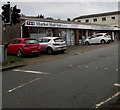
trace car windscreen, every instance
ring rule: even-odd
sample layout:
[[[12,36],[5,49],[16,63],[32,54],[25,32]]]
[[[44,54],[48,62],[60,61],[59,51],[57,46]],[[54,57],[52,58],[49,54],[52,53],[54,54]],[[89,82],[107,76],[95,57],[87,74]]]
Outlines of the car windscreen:
[[[35,39],[28,39],[23,42],[26,44],[34,44],[39,42]]]
[[[58,38],[54,39],[54,42],[63,42],[63,39],[61,38]]]

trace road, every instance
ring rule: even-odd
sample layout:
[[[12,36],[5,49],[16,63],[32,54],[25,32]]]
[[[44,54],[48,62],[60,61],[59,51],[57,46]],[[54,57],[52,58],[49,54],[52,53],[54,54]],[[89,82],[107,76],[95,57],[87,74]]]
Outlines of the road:
[[[47,60],[40,62],[32,63],[20,68],[12,69],[14,70],[4,71],[2,76],[3,78],[3,108],[94,108],[96,109],[101,108],[110,101],[117,97],[120,94],[118,90],[119,83],[118,82],[118,46],[119,45],[115,44],[114,45],[104,46],[101,48],[99,48],[79,54],[47,61]]]

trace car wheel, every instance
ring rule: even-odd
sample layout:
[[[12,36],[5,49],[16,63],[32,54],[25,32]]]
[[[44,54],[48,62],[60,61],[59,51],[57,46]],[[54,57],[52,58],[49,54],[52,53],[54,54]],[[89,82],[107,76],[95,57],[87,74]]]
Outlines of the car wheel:
[[[89,45],[89,42],[87,41],[86,40],[85,45]]]
[[[19,49],[20,50],[17,50],[16,54],[19,58],[20,57],[22,56],[22,51]]]
[[[101,40],[101,44],[105,44],[105,40]]]
[[[52,48],[49,47],[49,49],[48,47],[46,51],[48,55],[51,55],[53,52]]]

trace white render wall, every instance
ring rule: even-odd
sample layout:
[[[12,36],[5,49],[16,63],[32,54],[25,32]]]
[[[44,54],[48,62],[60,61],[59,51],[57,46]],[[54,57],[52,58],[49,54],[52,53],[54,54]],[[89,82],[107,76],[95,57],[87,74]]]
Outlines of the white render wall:
[[[88,20],[90,21],[87,23],[92,23],[104,25],[113,26],[113,27],[117,26],[118,28],[118,20],[120,24],[120,19],[119,21],[120,15],[119,16],[117,15],[109,15],[111,16],[106,16],[96,17],[87,18],[83,19],[78,19],[74,21],[78,22],[80,20],[80,21],[85,23],[87,19]],[[105,17],[106,17],[106,21],[102,21],[102,18]],[[97,22],[94,22],[93,19],[94,19],[97,18]],[[111,17],[115,17],[115,19],[111,19]]]

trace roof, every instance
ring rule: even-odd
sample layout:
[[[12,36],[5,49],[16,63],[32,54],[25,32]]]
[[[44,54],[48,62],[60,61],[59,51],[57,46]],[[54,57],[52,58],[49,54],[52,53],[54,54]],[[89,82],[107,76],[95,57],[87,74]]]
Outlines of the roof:
[[[50,22],[54,23],[58,23],[67,24],[67,25],[68,26],[68,25],[71,26],[66,28],[70,28],[71,27],[75,29],[75,28],[80,29],[92,29],[90,28],[95,29],[97,26],[99,28],[100,26],[103,30],[103,28],[106,29],[107,28],[112,29],[113,27],[101,24],[91,23],[77,22],[73,21],[59,20],[53,19],[49,19],[43,18],[45,19],[41,18],[34,17],[28,16],[21,16],[21,20],[22,20],[24,24],[25,22],[23,21],[31,21],[38,22],[36,21],[40,22],[44,22],[49,23],[47,22],[51,23]],[[57,26],[60,28],[62,27]],[[65,28],[65,27],[63,27],[61,28]]]
[[[96,14],[86,15],[80,16],[73,19],[73,21],[77,19],[81,19],[94,17],[106,16],[113,15],[120,14],[120,11],[116,11],[112,12],[109,12]]]
[[[17,37],[19,38],[14,38],[12,39],[19,40],[25,40],[34,39],[36,38],[25,38]]]
[[[31,16],[21,16],[21,19],[24,20],[36,21],[45,22],[52,22],[57,23],[70,24],[76,24],[87,25],[99,25],[100,27],[100,25],[100,24],[93,23],[91,24],[91,23],[77,22],[76,22],[72,20],[71,21],[63,20],[52,19],[40,18],[35,17]],[[101,25],[102,27],[103,26],[105,25]]]
[[[52,39],[61,38],[59,37],[42,37],[40,38],[39,39],[45,38],[43,39]]]
[[[55,22],[64,23],[68,22],[69,23],[74,22],[72,20],[70,21],[57,19],[53,19],[43,18],[38,18],[34,16],[21,16],[21,19],[24,20],[32,20],[37,21],[41,21],[45,22],[43,21],[48,22]]]

